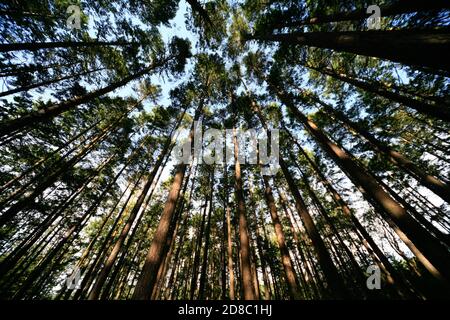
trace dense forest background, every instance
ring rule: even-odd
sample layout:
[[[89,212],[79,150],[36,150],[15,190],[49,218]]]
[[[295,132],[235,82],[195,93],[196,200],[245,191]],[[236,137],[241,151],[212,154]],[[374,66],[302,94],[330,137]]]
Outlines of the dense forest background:
[[[224,1],[170,0],[12,0],[0,2],[0,299],[428,299],[450,297],[450,95],[450,0],[380,0],[376,1],[326,0],[271,1],[263,0]],[[235,134],[226,146],[235,151],[231,163],[208,165],[197,158],[183,164],[174,161],[174,136],[184,127],[192,138],[194,121],[202,121],[204,129],[279,129],[279,170],[275,176],[263,175],[263,165],[244,164],[237,155],[242,148]],[[380,6],[381,18],[376,22],[366,10],[371,5]],[[380,289],[367,284],[379,274]]]

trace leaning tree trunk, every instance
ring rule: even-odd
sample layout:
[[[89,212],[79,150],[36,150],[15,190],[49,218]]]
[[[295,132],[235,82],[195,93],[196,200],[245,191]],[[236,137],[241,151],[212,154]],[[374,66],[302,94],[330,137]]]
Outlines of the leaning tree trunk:
[[[422,184],[438,195],[447,202],[450,203],[450,186],[437,178],[424,172],[423,168],[420,168],[405,156],[399,152],[394,150],[386,144],[380,141],[368,131],[358,124],[353,122],[345,116],[342,112],[335,109],[328,104],[322,101],[317,97],[313,95],[312,99],[321,105],[327,113],[341,121],[344,125],[366,139],[374,149],[383,154],[393,163],[398,166],[418,180]]]
[[[27,73],[33,73],[38,71],[41,72],[50,69],[58,69],[73,66],[73,65],[81,63],[80,61],[74,61],[76,62],[72,62],[64,64],[60,64],[38,65],[30,65],[19,67],[18,65],[20,64],[14,65],[7,65],[2,68],[2,72],[0,72],[0,77],[12,77]]]
[[[271,34],[259,36],[247,36],[246,40],[253,40],[286,43],[284,44],[301,45],[322,48],[332,49],[336,51],[352,53],[366,56],[375,57],[414,66],[422,67],[426,67],[437,70],[450,71],[450,61],[441,53],[450,51],[450,32],[448,28],[435,30],[400,30],[378,31],[359,31],[337,32],[312,32],[306,33],[298,32],[294,32],[286,34]]]
[[[156,280],[158,270],[163,259],[163,249],[167,239],[171,221],[175,210],[175,206],[180,192],[181,186],[187,166],[186,164],[179,164],[177,168],[172,186],[158,226],[144,264],[141,275],[138,280],[132,299],[149,300],[153,291]]]
[[[398,0],[397,2],[384,6],[380,6],[380,10],[383,17],[393,16],[402,14],[443,9],[450,8],[450,3],[446,0],[433,0],[429,1],[417,0]],[[277,24],[276,28],[293,27],[297,27],[307,25],[313,25],[327,23],[331,22],[352,21],[365,19],[371,16],[372,13],[367,13],[366,8],[345,12],[341,12],[328,15],[319,15],[299,21],[286,22]]]
[[[392,101],[394,101],[409,107],[427,116],[439,119],[443,121],[450,122],[450,106],[445,103],[438,103],[432,104],[419,100],[388,90],[387,90],[378,84],[372,82],[372,83],[360,80],[343,73],[338,73],[328,69],[315,67],[306,64],[302,64],[306,67],[339,80],[350,84],[366,91],[383,97]],[[320,101],[314,100],[316,101],[323,105]]]
[[[161,152],[158,159],[155,164],[138,198],[129,215],[129,217],[106,262],[96,281],[92,290],[88,298],[90,300],[96,300],[99,296],[103,286],[114,264],[119,253],[121,252],[122,246],[139,212],[147,194],[160,167],[163,161],[170,146],[170,141]]]
[[[78,73],[52,79],[20,87],[6,91],[0,93],[0,97],[3,97],[9,95],[31,90],[37,88],[46,86],[66,80],[83,76],[96,72],[104,70],[106,68],[97,68],[95,69],[86,71]]]
[[[285,238],[281,223],[278,214],[273,194],[268,177],[263,174],[264,188],[264,193],[268,207],[270,212],[276,235],[278,244],[280,251],[281,255],[281,259],[285,273],[291,299],[298,300],[302,299],[299,291],[298,282],[294,267],[290,256],[289,251],[286,245]]]
[[[328,284],[332,290],[336,298],[345,298],[348,294],[342,279],[328,252],[326,247],[302,198],[299,189],[282,157],[280,157],[279,162],[282,171],[288,184],[290,190],[295,200],[295,206],[303,221],[308,235],[312,242],[322,268],[326,277]],[[257,114],[264,128],[268,128],[266,122],[258,106],[253,102],[253,107]]]
[[[161,218],[155,233],[140,276],[136,285],[133,295],[133,299],[144,300],[148,300],[150,299],[156,283],[158,270],[164,257],[163,251],[169,234],[170,225],[175,212],[176,205],[180,192],[185,173],[187,169],[188,165],[184,163],[176,165],[176,170],[166,203],[162,213]],[[203,110],[203,99],[195,112],[194,119],[190,133],[190,140],[192,144],[194,133],[194,124],[200,117],[201,113]]]
[[[284,129],[291,137],[291,138],[298,147],[300,151],[311,166],[321,182],[324,185],[331,195],[333,200],[341,209],[344,215],[349,217],[358,233],[362,236],[364,241],[369,245],[386,269],[390,276],[404,289],[404,294],[411,295],[402,275],[394,268],[388,259],[366,230],[361,224],[345,201],[322,172],[318,166],[296,141],[288,130]]]
[[[105,42],[103,41],[81,42],[59,41],[61,42],[52,42],[30,43],[18,43],[0,44],[0,52],[23,51],[21,50],[31,51],[35,51],[43,49],[62,48],[74,48],[87,47],[110,46],[124,46],[137,45],[138,43],[118,41]]]
[[[343,170],[349,177],[364,189],[365,195],[372,199],[399,227],[422,253],[417,258],[422,261],[424,265],[432,266],[429,270],[432,275],[439,279],[450,279],[450,272],[448,267],[450,264],[450,259],[448,251],[437,239],[432,236],[418,223],[409,215],[405,209],[384,190],[373,176],[368,173],[365,169],[355,163],[349,155],[325,135],[313,121],[309,119],[295,107],[293,103],[288,96],[277,89],[277,94],[280,99],[290,110],[298,121],[303,124],[306,129],[322,147],[325,151]]]
[[[91,151],[94,146],[105,139],[114,125],[111,125],[105,129],[98,135],[86,146],[76,155],[68,161],[64,163],[52,173],[44,178],[44,181],[37,186],[32,192],[26,195],[20,199],[5,211],[0,217],[0,226],[4,225],[14,218],[19,212],[29,207],[39,195],[46,190],[46,189],[54,184],[61,174],[65,172],[85,157]]]
[[[0,124],[0,138],[12,132],[20,131],[27,127],[32,127],[39,123],[42,123],[51,119],[82,104],[86,103],[96,98],[100,97],[137,79],[147,74],[153,70],[166,64],[170,60],[175,57],[169,57],[169,58],[153,63],[152,65],[136,73],[126,77],[101,89],[89,93],[83,96],[62,102],[27,114],[16,119],[7,120],[1,123]]]
[[[157,160],[154,165],[150,174],[147,178],[146,182],[140,194],[129,215],[128,220],[114,246],[105,264],[105,265],[96,281],[94,286],[88,298],[92,300],[98,299],[103,286],[115,262],[118,255],[121,251],[125,240],[129,233],[149,191],[155,180],[155,178],[161,167],[165,159],[168,155],[173,145],[170,137],[165,143]],[[179,126],[182,120],[184,112],[179,118],[168,136],[171,137],[173,133]],[[110,283],[114,280],[111,278]]]

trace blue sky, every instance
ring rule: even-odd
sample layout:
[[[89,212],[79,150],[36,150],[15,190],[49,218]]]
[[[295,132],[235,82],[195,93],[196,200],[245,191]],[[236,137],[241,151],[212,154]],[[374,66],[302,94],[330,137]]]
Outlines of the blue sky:
[[[158,28],[165,43],[168,44],[174,36],[188,39],[191,43],[191,49],[193,56],[196,52],[195,49],[198,41],[196,35],[186,29],[185,18],[188,9],[186,1],[180,1],[178,9],[175,18],[171,20],[169,26],[165,26],[163,25]],[[162,90],[161,94],[162,94],[159,104],[167,106],[170,104],[169,94],[171,89],[175,88],[180,83],[186,80],[188,74],[193,65],[191,58],[185,67],[185,71],[180,77],[172,76],[168,79],[157,74],[152,75],[151,78],[152,83],[160,86]],[[115,91],[113,95],[130,96],[136,96],[133,88],[139,82],[135,81],[127,86]],[[148,111],[149,106],[147,102],[145,106]]]

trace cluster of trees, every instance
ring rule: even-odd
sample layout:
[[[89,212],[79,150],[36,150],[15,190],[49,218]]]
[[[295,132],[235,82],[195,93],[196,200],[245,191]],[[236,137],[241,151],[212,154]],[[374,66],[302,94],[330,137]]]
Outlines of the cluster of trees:
[[[0,2],[0,75],[2,82],[0,109],[0,295],[1,299],[424,299],[450,296],[450,110],[449,89],[450,65],[445,53],[450,51],[450,3],[446,1],[386,0],[379,3],[382,16],[380,30],[366,30],[368,1],[335,0],[298,1],[225,0],[197,1],[88,1],[34,0]],[[192,141],[195,121],[201,121],[206,129],[279,129],[280,170],[273,176],[264,175],[263,166],[240,163],[239,153],[244,151],[235,134],[230,142],[235,155],[231,163],[208,165],[194,158],[188,163],[173,162],[174,137],[181,127],[188,129]],[[162,27],[176,29],[173,18],[184,8],[188,34],[165,39],[161,33]],[[67,7],[74,4],[81,8],[81,29],[66,29]],[[366,282],[374,267],[380,271],[381,290],[373,290]]]

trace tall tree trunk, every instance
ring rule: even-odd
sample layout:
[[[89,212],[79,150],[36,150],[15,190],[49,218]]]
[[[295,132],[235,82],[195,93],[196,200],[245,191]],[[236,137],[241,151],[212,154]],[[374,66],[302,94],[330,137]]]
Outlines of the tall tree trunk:
[[[169,232],[170,224],[173,223],[172,219],[174,215],[176,205],[180,192],[185,173],[188,165],[184,163],[176,165],[176,170],[171,188],[157,228],[145,261],[142,271],[135,288],[133,295],[133,299],[142,300],[150,300],[156,281],[157,274],[164,255],[163,251]],[[198,121],[203,110],[203,100],[201,100],[195,113],[190,133],[190,141],[193,142],[194,134],[194,125],[196,121]]]
[[[398,1],[388,5],[380,6],[381,13],[383,17],[393,16],[402,14],[443,9],[450,8],[448,1],[444,0],[433,0],[429,1],[417,0],[398,0]],[[366,8],[346,12],[342,12],[326,15],[319,15],[312,17],[308,17],[306,20],[285,22],[276,25],[280,28],[289,27],[297,27],[307,25],[314,25],[332,22],[349,21],[361,20],[367,18],[372,14],[367,12]]]
[[[378,31],[359,31],[337,32],[312,32],[306,33],[298,32],[294,32],[287,34],[273,34],[258,36],[247,36],[247,40],[254,40],[274,42],[280,42],[295,45],[302,45],[315,47],[332,49],[336,51],[352,53],[360,55],[375,57],[414,66],[425,67],[438,70],[450,71],[450,61],[443,56],[442,52],[450,52],[450,31],[446,28],[436,30],[400,30]]]
[[[240,246],[241,274],[243,297],[246,300],[255,300],[256,298],[252,278],[250,251],[250,246],[247,222],[245,201],[242,183],[241,170],[239,160],[239,148],[236,133],[236,129],[233,129],[234,156],[235,162],[235,188],[237,207],[237,211],[239,219],[239,234]]]
[[[86,147],[88,146],[92,147],[104,140],[114,129],[117,129],[116,126],[125,115],[123,114],[112,123],[103,128],[97,133],[93,135],[92,140],[88,141],[91,137],[83,139],[78,145],[73,147],[66,152],[53,163],[37,174],[36,174],[27,181],[22,183],[19,188],[18,188],[12,192],[0,202],[0,207],[4,207],[13,200],[17,200],[17,205],[19,202],[19,196],[23,195],[27,190],[28,187],[34,184],[37,184],[36,189],[41,187],[45,183],[51,178],[55,179],[59,176],[54,174],[56,172],[64,172],[65,170],[61,171],[62,166],[67,169],[68,162],[72,166],[79,162],[91,149]],[[69,157],[73,152],[79,150],[79,151],[75,156],[69,159]],[[49,159],[57,153],[52,153],[44,159]],[[19,181],[15,178],[9,181]],[[24,196],[23,199],[31,197],[29,196]],[[48,172],[52,172],[53,174],[49,176]],[[38,161],[37,164],[42,163],[42,161]],[[28,173],[32,172],[31,169]],[[11,182],[8,182],[7,185]]]
[[[268,177],[263,174],[264,188],[264,193],[274,227],[281,256],[281,259],[285,273],[289,292],[291,299],[297,300],[301,299],[300,292],[298,286],[298,281],[289,252],[285,242],[285,238],[284,234],[280,220],[278,216],[278,212],[276,207],[274,198]]]
[[[163,148],[151,172],[148,177],[144,186],[138,198],[129,215],[128,220],[114,246],[105,264],[105,265],[97,279],[93,288],[88,298],[90,300],[96,300],[99,296],[103,286],[114,264],[119,253],[121,252],[122,246],[140,210],[150,188],[154,182],[154,180],[160,168],[172,145],[172,141],[168,139],[165,143]],[[182,117],[180,117],[171,132],[170,137],[179,125],[181,121]]]
[[[350,84],[356,87],[366,91],[383,97],[392,101],[394,101],[409,107],[424,115],[442,120],[450,123],[450,108],[448,103],[437,103],[433,104],[413,98],[388,90],[377,83],[369,82],[360,80],[346,74],[335,72],[326,68],[322,68],[314,67],[306,64],[302,64],[306,67],[328,76]],[[323,106],[323,102],[319,101],[317,98],[310,95],[313,100]]]
[[[336,298],[346,298],[347,294],[344,284],[329,254],[323,241],[301,196],[299,189],[282,157],[280,157],[279,162],[281,168],[287,182],[288,182],[289,188],[295,200],[295,206],[303,221],[308,235],[312,242],[322,268],[327,279],[328,284],[332,290]],[[254,102],[253,107],[257,114],[264,128],[268,128],[260,109]]]
[[[157,273],[163,258],[162,251],[167,239],[171,221],[175,210],[175,205],[177,201],[187,166],[186,164],[179,164],[177,167],[173,183],[172,184],[171,189],[156,232],[145,261],[144,267],[137,283],[133,296],[134,299],[145,300],[151,299],[150,298],[156,282]]]
[[[295,206],[303,221],[307,233],[313,244],[313,246],[319,260],[320,265],[323,270],[327,280],[327,282],[335,298],[342,299],[348,297],[343,281],[336,268],[318,231],[311,217],[298,189],[297,185],[282,158],[280,158],[280,166],[287,181],[291,192],[295,200]]]
[[[5,211],[0,217],[0,226],[4,225],[11,220],[21,211],[29,207],[33,202],[36,198],[40,194],[55,183],[61,174],[65,172],[85,157],[91,151],[94,146],[104,140],[110,132],[110,130],[114,128],[114,124],[116,124],[120,121],[116,121],[113,125],[111,125],[106,128],[98,135],[76,155],[68,161],[60,166],[53,172],[49,175],[45,177],[43,182],[42,182],[30,193],[26,195],[20,199]]]
[[[434,267],[429,270],[436,278],[441,279],[445,278],[449,279],[450,273],[449,269],[450,261],[448,250],[442,246],[438,240],[432,236],[406,212],[406,210],[387,193],[379,184],[373,176],[368,173],[365,169],[355,163],[349,155],[337,145],[330,140],[318,127],[313,121],[309,119],[295,107],[292,101],[283,93],[278,91],[278,95],[280,99],[290,110],[298,121],[303,124],[308,132],[312,135],[325,151],[343,170],[351,179],[363,188],[366,195],[378,204],[408,237],[423,254],[418,256],[419,260],[423,260],[424,265],[431,265]]]
[[[314,101],[318,102],[325,110],[327,113],[341,121],[347,128],[354,131],[367,140],[374,149],[388,157],[391,162],[403,169],[410,174],[420,182],[442,198],[446,202],[450,203],[450,186],[437,178],[424,172],[423,168],[418,167],[404,155],[394,150],[386,144],[380,141],[358,124],[351,121],[341,112],[335,109],[315,96]]]
[[[20,259],[24,257],[27,252],[35,245],[37,241],[50,227],[53,222],[63,213],[88,186],[92,181],[112,159],[111,157],[95,170],[80,187],[71,194],[61,206],[52,211],[36,230],[33,231],[26,239],[19,244],[17,248],[0,263],[0,271],[2,274],[6,274],[10,268],[16,266]],[[120,175],[126,167],[126,165],[119,171],[118,175]]]
[[[226,257],[227,243],[227,201],[228,192],[227,183],[226,164],[224,164],[224,187],[226,195],[225,194],[224,201],[222,221],[222,232],[223,234],[221,252],[221,264],[222,268],[221,277],[221,285],[222,289],[221,296],[221,300],[226,300],[227,282],[227,261]]]
[[[25,170],[15,177],[11,179],[0,187],[0,193],[6,190],[19,181],[23,181],[25,177],[29,174],[33,172],[33,170],[37,168],[37,166],[48,161],[50,159],[55,155],[58,154],[69,145],[69,146],[81,137],[82,137],[88,132],[98,125],[103,119],[99,119],[88,127],[82,130],[77,134],[68,140],[66,144],[53,151],[34,163],[34,164]],[[65,153],[53,164],[59,163],[59,161],[63,160],[69,156],[76,149],[72,148]],[[30,184],[33,179],[32,177],[26,184],[21,183],[21,188]],[[80,143],[80,145],[84,144],[89,138],[84,138]]]
[[[98,249],[97,254],[94,260],[90,263],[88,268],[84,274],[83,280],[81,282],[80,289],[74,294],[74,299],[78,299],[82,296],[86,298],[89,296],[88,293],[89,286],[92,284],[94,271],[100,272],[101,263],[106,257],[107,251],[108,253],[107,247],[111,244],[113,239],[118,231],[117,227],[124,218],[124,214],[130,200],[138,187],[141,180],[145,172],[144,171],[140,173],[121,208],[113,223]],[[119,198],[118,200],[110,211],[115,211],[115,210],[119,204],[120,200]]]
[[[195,295],[197,287],[198,275],[198,270],[200,262],[201,249],[203,241],[203,237],[206,221],[206,215],[209,203],[208,198],[205,201],[199,232],[196,236],[197,238],[194,256],[191,281],[190,288],[190,300],[194,300]]]
[[[187,232],[188,225],[187,222],[191,208],[192,208],[192,199],[196,178],[196,172],[194,172],[193,177],[191,184],[189,196],[189,198],[187,202],[188,205],[186,209],[186,215],[182,224],[182,231],[179,239],[178,242],[177,251],[176,249],[175,257],[179,256],[180,253],[183,247],[184,241],[184,237],[186,236]],[[169,284],[174,282],[170,280],[171,278],[172,280],[174,276],[174,272],[173,271],[169,279],[169,281]],[[184,210],[184,201],[180,209],[180,214],[182,214]],[[172,297],[175,293],[175,288],[173,288],[171,295]],[[186,190],[183,190],[183,196],[184,194]],[[198,165],[197,164],[195,171],[196,169],[197,171]],[[186,188],[187,184],[185,184]],[[177,259],[174,260],[177,261]],[[169,289],[171,288],[166,288]]]
[[[50,69],[55,68],[53,69],[60,68],[69,67],[80,63],[80,61],[74,61],[76,62],[72,62],[63,64],[54,63],[56,64],[40,65],[30,65],[20,66],[20,64],[7,65],[3,67],[2,68],[2,72],[0,72],[0,77],[12,77],[20,75],[26,73],[33,73],[39,71],[41,72]]]
[[[193,162],[191,162],[189,173],[185,181],[183,188],[179,197],[176,206],[177,210],[173,218],[173,222],[170,227],[169,232],[163,253],[163,256],[165,256],[164,263],[161,264],[156,281],[157,285],[155,285],[152,295],[152,300],[158,299],[159,296],[162,292],[162,288],[169,266],[173,251],[175,246],[175,242],[178,232],[180,225],[179,219],[182,215],[184,211],[185,202],[184,198],[191,176],[193,176],[191,187],[193,187],[195,183],[195,178],[197,165],[194,170]],[[181,222],[184,230],[185,226],[188,216],[187,214]],[[182,241],[185,232],[183,229],[182,236],[179,241]],[[189,202],[190,207],[190,203],[192,194],[191,192]],[[177,251],[179,251],[180,246],[178,246]]]
[[[258,275],[258,267],[257,263],[258,263],[256,251],[252,237],[251,233],[249,234],[250,238],[250,242],[251,246],[250,247],[251,251],[252,265],[252,275],[254,288],[255,294],[255,300],[260,300],[260,287]]]
[[[207,273],[208,257],[208,252],[210,243],[211,223],[211,217],[213,210],[213,198],[214,176],[214,167],[210,176],[210,197],[209,202],[210,204],[208,212],[208,219],[206,228],[205,233],[205,243],[203,255],[203,259],[201,273],[200,277],[199,292],[199,299],[204,301],[205,297],[205,286]]]
[[[357,233],[361,235],[366,243],[370,246],[376,255],[388,272],[388,276],[392,276],[393,280],[399,285],[407,289],[403,276],[397,272],[388,259],[366,230],[355,216],[349,206],[321,171],[318,166],[296,141],[288,130],[285,129],[299,148],[299,149],[314,170],[319,179],[329,192],[331,195],[334,201],[341,209],[344,215],[349,217],[355,228]],[[409,288],[404,291],[409,295]]]
[[[261,236],[259,231],[258,220],[257,212],[255,210],[255,217],[256,225],[255,229],[256,237],[256,246],[257,244],[260,259],[263,276],[264,286],[265,287],[264,294],[264,299],[266,300],[270,300],[272,295],[272,290],[270,282],[267,271],[267,266],[266,259],[264,251],[264,246],[261,240]],[[262,218],[260,214],[260,223],[264,223]]]
[[[360,268],[356,260],[352,254],[343,240],[340,234],[322,203],[317,196],[315,192],[311,189],[310,184],[305,174],[297,164],[302,176],[302,180],[310,198],[315,204],[321,214],[324,218],[327,223],[330,227],[333,235],[335,235],[344,252],[345,252],[350,260],[352,267],[352,273],[355,272],[357,277],[359,281],[358,282],[365,280],[365,277]]]
[[[115,183],[118,178],[116,175],[116,179],[111,182],[104,190],[101,194],[88,209],[84,212],[82,216],[77,218],[75,222],[69,228],[65,233],[62,238],[54,248],[46,255],[44,260],[39,263],[17,292],[14,296],[14,298],[19,298],[24,296],[28,291],[32,285],[41,275],[41,274],[50,263],[60,251],[68,242],[72,237],[72,236],[77,235],[86,224],[91,216],[97,211],[97,208],[101,201],[110,190],[110,187]]]
[[[225,173],[226,193],[226,209],[227,231],[227,255],[229,279],[229,296],[230,300],[235,300],[235,281],[233,263],[233,258],[232,237],[231,214],[231,209],[229,205],[228,179],[227,168],[226,163],[224,166]]]

